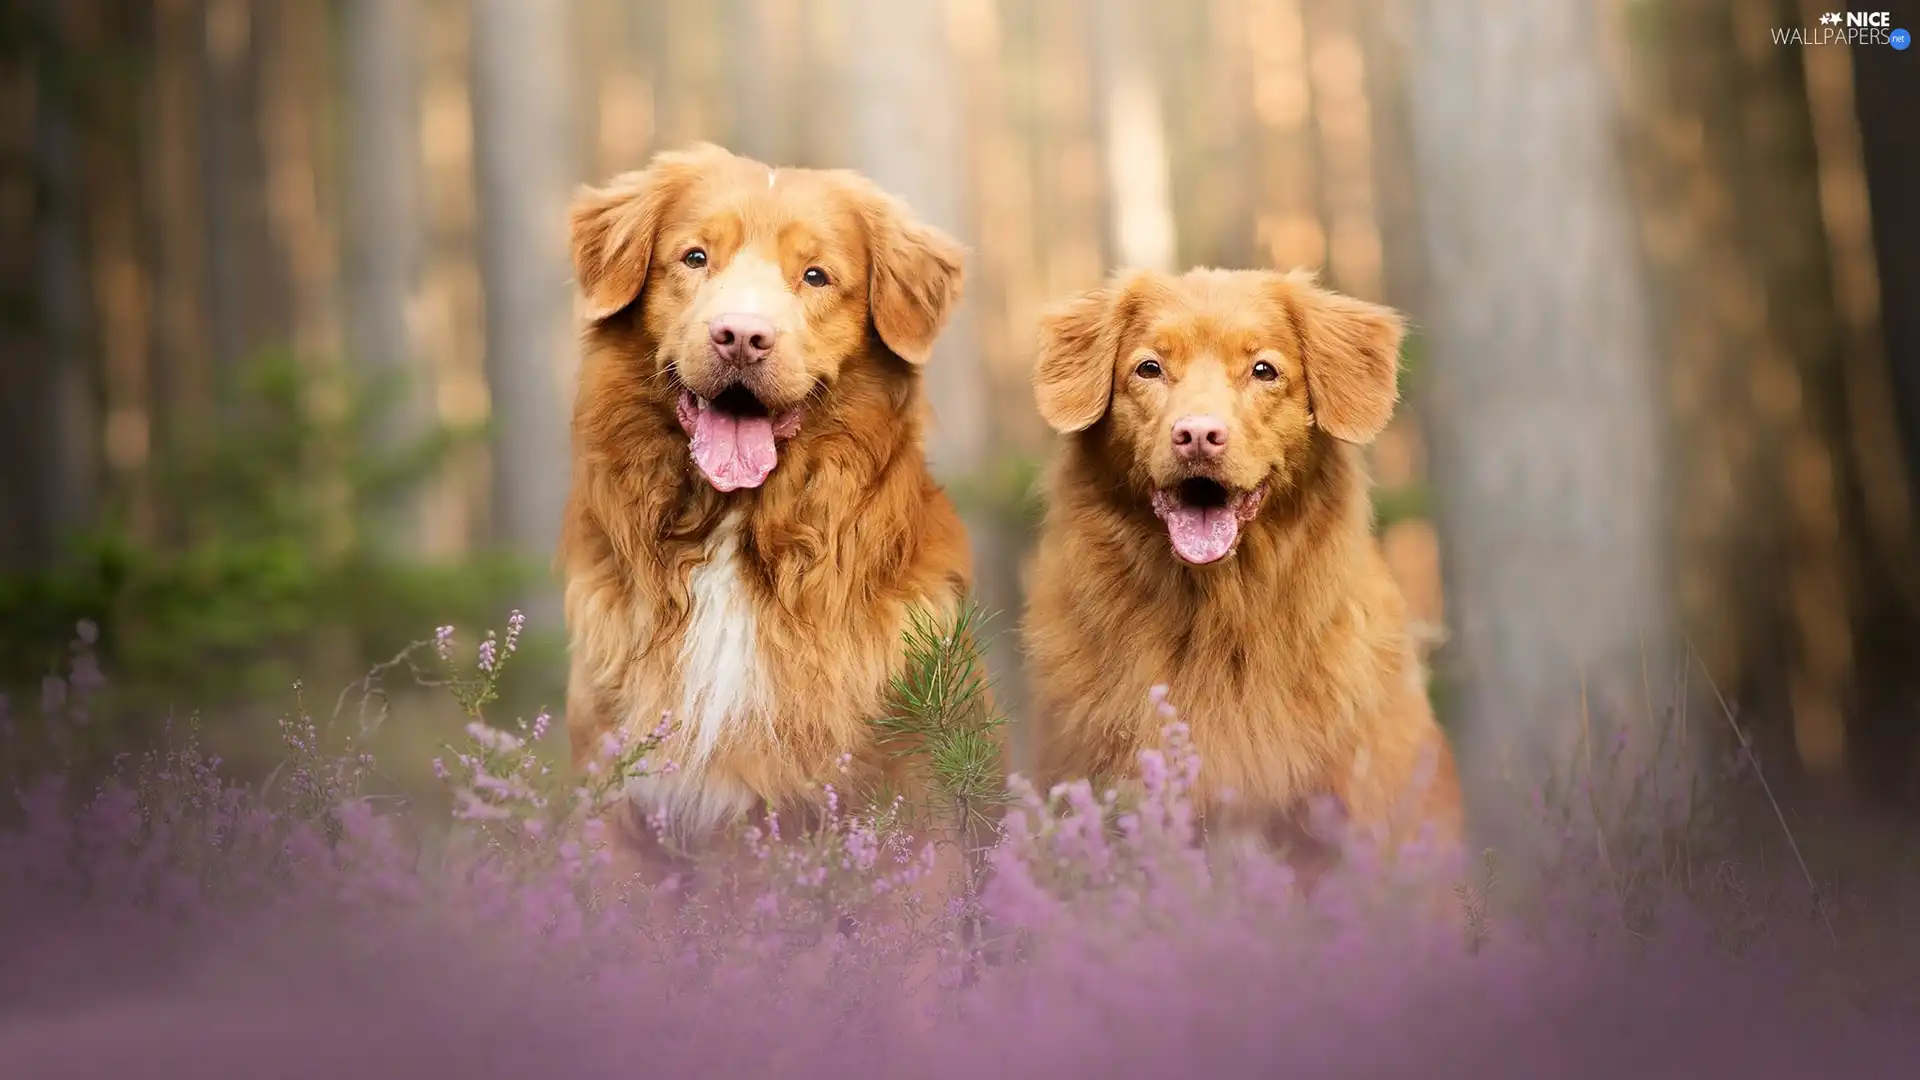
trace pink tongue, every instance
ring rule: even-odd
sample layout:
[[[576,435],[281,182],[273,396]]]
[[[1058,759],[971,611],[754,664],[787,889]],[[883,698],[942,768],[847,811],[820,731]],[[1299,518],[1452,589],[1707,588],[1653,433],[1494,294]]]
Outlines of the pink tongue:
[[[772,417],[742,417],[726,414],[702,402],[694,407],[691,428],[691,451],[696,464],[717,490],[724,492],[757,487],[764,482],[777,463],[774,424]]]
[[[1183,560],[1195,564],[1210,563],[1226,556],[1233,549],[1241,521],[1233,506],[1201,507],[1174,505],[1165,507],[1162,513],[1174,549]]]

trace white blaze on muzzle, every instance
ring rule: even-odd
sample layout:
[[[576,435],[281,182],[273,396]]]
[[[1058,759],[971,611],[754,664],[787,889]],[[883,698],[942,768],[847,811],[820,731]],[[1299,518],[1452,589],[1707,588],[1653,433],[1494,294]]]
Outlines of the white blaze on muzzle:
[[[677,417],[689,437],[693,461],[714,488],[724,492],[761,486],[778,462],[778,442],[797,432],[803,409],[796,407],[776,416],[764,411],[740,412],[690,391],[682,394]],[[752,316],[770,323],[774,331],[774,346],[763,363],[771,366],[790,361],[791,330],[798,316],[796,302],[777,263],[750,250],[741,252],[720,272],[702,286],[694,304],[694,317],[704,334],[713,321],[728,316]],[[737,379],[752,389],[757,380],[750,372],[729,370],[723,380],[702,380],[715,392]],[[717,355],[702,357],[702,368],[727,366]]]
[[[782,269],[777,263],[749,249],[740,253],[720,272],[703,285],[696,299],[695,318],[704,325],[724,315],[752,315],[767,319],[773,324],[781,340],[787,337],[797,315],[796,299],[788,288]],[[780,344],[776,341],[776,358]]]

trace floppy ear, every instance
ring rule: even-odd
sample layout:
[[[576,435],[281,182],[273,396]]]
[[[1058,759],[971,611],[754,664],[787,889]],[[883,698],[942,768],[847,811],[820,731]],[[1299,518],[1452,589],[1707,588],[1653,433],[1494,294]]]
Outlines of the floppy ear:
[[[655,239],[672,202],[704,162],[727,153],[716,145],[698,144],[687,149],[659,154],[644,169],[619,175],[603,187],[582,189],[570,208],[572,258],[576,284],[584,302],[584,315],[592,323],[615,316],[640,298],[647,278]]]
[[[1368,443],[1378,436],[1391,420],[1398,397],[1397,381],[1399,352],[1404,332],[1404,317],[1392,309],[1320,288],[1307,276],[1287,275],[1285,296],[1287,312],[1301,345],[1301,356],[1311,408],[1317,425],[1332,436],[1351,443]]]
[[[901,201],[874,190],[867,215],[870,240],[869,310],[874,329],[886,347],[910,364],[920,367],[930,359],[935,341],[963,294],[964,248],[943,231],[915,220]]]
[[[1120,341],[1120,288],[1112,284],[1077,295],[1046,312],[1040,320],[1038,357],[1032,383],[1041,417],[1058,433],[1069,434],[1085,430],[1099,421],[1107,413]]]

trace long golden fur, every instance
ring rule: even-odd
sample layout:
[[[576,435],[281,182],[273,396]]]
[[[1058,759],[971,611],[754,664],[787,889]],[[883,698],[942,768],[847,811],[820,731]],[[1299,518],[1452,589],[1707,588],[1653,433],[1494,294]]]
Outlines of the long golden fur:
[[[962,249],[856,173],[772,168],[707,144],[667,154],[578,198],[571,213],[573,258],[585,318],[584,357],[573,423],[574,470],[560,551],[571,652],[567,718],[576,764],[593,759],[607,734],[639,737],[670,716],[673,730],[661,753],[678,771],[634,784],[624,838],[654,856],[683,854],[768,806],[792,823],[820,812],[826,782],[847,790],[879,780],[917,800],[919,771],[877,746],[872,721],[884,713],[911,607],[955,613],[971,581],[967,542],[956,511],[928,474],[921,443],[926,410],[919,371],[962,292]],[[760,320],[772,343],[760,361],[729,366],[717,327],[739,311]]]
[[[1317,795],[1337,798],[1352,824],[1404,840],[1431,824],[1438,849],[1456,845],[1461,825],[1460,794],[1451,751],[1431,712],[1404,602],[1371,532],[1371,507],[1361,450],[1392,418],[1402,321],[1396,312],[1322,289],[1303,273],[1195,270],[1181,276],[1142,272],[1121,276],[1052,310],[1043,321],[1034,388],[1041,413],[1062,438],[1048,480],[1048,500],[1024,626],[1042,734],[1041,779],[1125,778],[1141,750],[1159,744],[1161,723],[1148,699],[1158,683],[1190,727],[1202,763],[1197,792],[1209,836],[1299,840],[1305,804]]]

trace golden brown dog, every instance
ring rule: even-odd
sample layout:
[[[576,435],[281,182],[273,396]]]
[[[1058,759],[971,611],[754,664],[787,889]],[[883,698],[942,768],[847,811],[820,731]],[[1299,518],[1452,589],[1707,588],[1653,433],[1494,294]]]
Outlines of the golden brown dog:
[[[913,219],[905,207],[853,172],[777,169],[703,145],[669,154],[580,197],[572,209],[572,253],[586,321],[585,353],[575,411],[573,477],[560,553],[571,654],[567,718],[576,764],[591,759],[608,733],[639,738],[670,714],[673,730],[661,752],[676,771],[634,782],[631,803],[672,841],[651,852],[694,851],[730,826],[771,806],[792,826],[820,810],[828,782],[845,792],[881,780],[916,802],[918,770],[878,745],[872,722],[888,709],[889,678],[901,668],[910,608],[954,614],[970,584],[969,555],[960,519],[924,464],[921,369],[961,292],[963,251],[950,237]],[[644,850],[660,837],[629,826],[626,838]]]
[[[1197,792],[1211,842],[1228,835],[1298,840],[1304,803],[1318,795],[1337,798],[1353,824],[1407,840],[1431,822],[1436,847],[1451,847],[1460,829],[1459,790],[1451,753],[1431,713],[1404,603],[1373,538],[1368,484],[1359,448],[1386,427],[1394,408],[1401,319],[1394,311],[1321,289],[1308,274],[1197,269],[1179,277],[1145,272],[1122,276],[1055,309],[1043,320],[1034,386],[1041,414],[1063,437],[1053,466],[1025,628],[1043,734],[1041,779],[1125,778],[1142,749],[1159,745],[1161,721],[1148,701],[1159,683],[1188,724],[1202,764]]]

